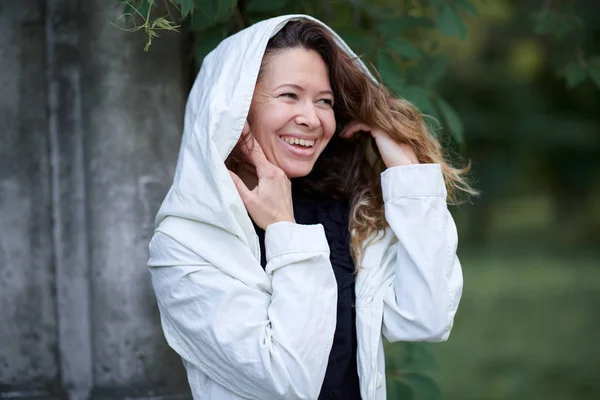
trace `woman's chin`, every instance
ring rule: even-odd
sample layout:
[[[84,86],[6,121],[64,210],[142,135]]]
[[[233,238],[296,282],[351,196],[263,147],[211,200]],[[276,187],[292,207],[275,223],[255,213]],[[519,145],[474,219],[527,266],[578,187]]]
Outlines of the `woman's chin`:
[[[311,162],[310,165],[292,165],[280,167],[286,174],[286,176],[290,179],[296,178],[300,178],[308,175],[312,171],[313,165]]]

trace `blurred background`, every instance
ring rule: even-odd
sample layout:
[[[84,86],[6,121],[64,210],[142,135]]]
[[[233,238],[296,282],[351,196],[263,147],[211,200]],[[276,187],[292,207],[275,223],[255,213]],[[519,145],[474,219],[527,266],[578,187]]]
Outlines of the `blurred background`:
[[[520,0],[378,0],[292,1],[178,0],[161,2],[105,0],[1,0],[0,5],[0,360],[0,398],[49,399],[188,399],[189,393],[181,363],[164,341],[145,263],[155,214],[170,184],[176,161],[186,97],[204,55],[224,37],[256,21],[281,13],[304,12],[318,17],[336,29],[373,66],[390,89],[414,102],[428,116],[432,128],[458,163],[472,163],[471,180],[481,195],[452,208],[460,234],[459,249],[465,280],[463,297],[449,342],[438,344],[396,343],[387,346],[388,399],[599,399],[600,395],[600,75],[600,1]]]
[[[574,10],[582,19],[583,27],[555,41],[534,31],[541,29],[531,20],[545,4],[559,7],[570,2],[488,1],[478,4],[479,17],[467,20],[469,31],[466,42],[446,44],[452,49],[451,66],[440,85],[440,90],[461,116],[465,129],[464,156],[472,161],[475,185],[482,191],[481,197],[455,209],[461,239],[459,252],[464,268],[465,288],[451,340],[436,347],[439,383],[444,399],[600,399],[600,349],[595,343],[600,334],[600,189],[600,92],[597,79],[572,84],[568,75],[569,65],[584,53],[600,54],[600,1],[574,2]]]

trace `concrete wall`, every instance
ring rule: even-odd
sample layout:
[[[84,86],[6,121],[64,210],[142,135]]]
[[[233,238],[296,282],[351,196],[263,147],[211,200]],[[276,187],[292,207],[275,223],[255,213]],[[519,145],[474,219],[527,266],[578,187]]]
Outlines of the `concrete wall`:
[[[154,216],[171,181],[181,134],[185,97],[190,84],[184,34],[166,34],[155,41],[149,53],[143,52],[144,35],[125,32],[110,25],[121,13],[116,0],[1,0],[0,15],[0,398],[88,399],[147,398],[189,398],[186,379],[179,358],[168,348],[161,332],[156,304],[145,265]]]
[[[2,2],[0,6],[0,158],[0,385],[11,387],[15,391],[57,386],[60,368],[57,356],[58,322],[55,305],[56,301],[53,246],[52,205],[48,120],[46,111],[47,97],[44,19],[44,5],[42,1],[26,0]]]

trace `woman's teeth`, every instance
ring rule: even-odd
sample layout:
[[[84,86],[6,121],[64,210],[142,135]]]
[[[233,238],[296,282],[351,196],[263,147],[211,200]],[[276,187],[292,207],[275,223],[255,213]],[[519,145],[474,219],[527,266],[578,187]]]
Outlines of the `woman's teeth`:
[[[315,140],[306,140],[297,138],[287,137],[282,137],[282,140],[289,144],[294,145],[298,145],[306,147],[313,147],[315,142]]]

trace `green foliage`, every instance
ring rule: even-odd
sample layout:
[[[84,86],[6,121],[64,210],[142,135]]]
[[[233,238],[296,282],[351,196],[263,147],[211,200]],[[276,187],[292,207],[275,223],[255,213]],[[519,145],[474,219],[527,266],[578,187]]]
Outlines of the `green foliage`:
[[[571,63],[565,67],[564,72],[565,77],[567,81],[568,87],[574,87],[578,85],[583,82],[586,78],[586,72],[584,68],[580,65],[576,63]]]
[[[260,14],[267,13],[265,14],[278,13],[285,6],[285,2],[280,1],[266,0],[250,0],[245,10],[249,13],[256,14]]]
[[[447,36],[456,36],[463,40],[466,38],[467,31],[462,19],[456,10],[449,4],[445,4],[439,13],[437,20],[437,26],[440,32]]]
[[[410,60],[411,59],[419,58],[423,55],[421,51],[416,48],[410,41],[404,38],[397,37],[389,39],[385,43],[386,47],[390,48],[390,51],[399,56]]]
[[[386,352],[387,356],[386,363],[387,388],[388,398],[392,399],[413,400],[437,400],[441,399],[441,393],[436,383],[431,374],[437,370],[437,366],[429,345],[422,343],[403,343],[401,344],[386,344]]]
[[[128,23],[134,22],[134,27],[127,30],[144,30],[147,36],[146,51],[160,31],[178,29],[180,23],[194,34],[196,63],[200,66],[203,59],[222,39],[255,22],[280,14],[303,13],[312,15],[331,25],[366,62],[375,69],[382,80],[394,93],[411,101],[425,114],[434,117],[426,120],[435,131],[437,121],[441,121],[456,142],[463,143],[463,125],[459,116],[450,105],[437,94],[436,85],[445,74],[448,64],[448,55],[439,50],[438,41],[444,38],[458,38],[463,41],[467,38],[466,18],[478,17],[478,11],[471,0],[420,0],[399,2],[391,0],[356,1],[338,0],[332,2],[322,2],[318,0],[163,0],[168,15],[151,18],[151,14],[160,12],[155,0],[118,0],[124,7],[124,16]],[[586,57],[579,46],[577,36],[585,26],[582,19],[575,14],[574,0],[566,0],[546,7],[532,14],[532,30],[539,35],[548,35],[559,41],[571,38],[576,42],[573,58],[559,71],[571,89],[589,79],[600,88],[600,57]],[[178,13],[171,13],[173,7]]]
[[[406,17],[384,20],[376,26],[376,29],[381,36],[385,38],[392,37],[396,37],[404,33],[408,30],[416,28],[429,28],[433,27],[433,21],[427,18],[422,17],[406,16]]]
[[[596,85],[596,86],[600,88],[600,57],[595,57],[590,59],[589,58],[588,69],[588,74],[589,76]]]
[[[193,11],[194,7],[194,0],[172,0],[172,3],[179,6],[180,8],[181,18],[183,19],[185,18]]]
[[[585,26],[583,20],[575,12],[575,2],[574,0],[560,2],[553,8],[550,7],[539,10],[531,15],[534,24],[533,29],[535,33],[552,37],[556,41],[561,42],[568,41],[567,45],[572,49],[571,59],[567,61],[565,67],[560,70],[561,75],[565,78],[568,88],[573,88],[581,84],[588,78],[600,89],[599,73],[596,61],[599,57],[587,57],[584,53],[581,43],[581,33]]]
[[[132,32],[143,30],[147,36],[146,44],[143,50],[148,51],[152,43],[152,39],[160,36],[159,32],[164,31],[178,31],[180,25],[176,25],[173,21],[164,16],[151,19],[152,8],[156,6],[154,0],[136,0],[132,1],[128,0],[121,0],[121,3],[124,3],[124,13],[121,17],[125,19],[128,23],[134,22],[139,19],[143,20],[141,24],[137,24],[132,28],[123,28],[114,24],[112,24],[118,28]]]
[[[442,118],[449,132],[457,142],[462,142],[462,125],[458,116],[448,104],[438,98],[435,85],[444,75],[448,63],[446,55],[437,50],[437,39],[444,36],[465,39],[467,32],[463,19],[465,15],[477,16],[477,10],[470,0],[452,2],[439,0],[422,0],[405,3],[400,7],[396,1],[382,0],[369,2],[342,0],[326,4],[317,0],[300,1],[280,0],[164,0],[166,8],[174,7],[179,15],[170,14],[172,25],[165,25],[166,17],[159,17],[154,21],[148,16],[157,8],[154,0],[119,0],[125,4],[124,14],[142,16],[142,24],[130,30],[144,29],[148,37],[146,48],[150,46],[152,38],[159,35],[155,30],[177,28],[180,23],[195,35],[195,58],[198,64],[222,39],[255,22],[277,15],[293,13],[305,13],[315,16],[332,26],[369,65],[376,68],[376,72],[390,90],[412,102],[425,114],[434,118],[427,119],[433,128],[437,128],[436,122]]]
[[[558,39],[562,39],[575,30],[583,28],[583,21],[578,17],[569,13],[561,13],[552,9],[544,9],[533,14],[532,17],[535,23],[533,30],[539,34],[550,34]]]
[[[575,60],[566,65],[561,72],[567,81],[567,87],[572,88],[578,86],[589,78],[596,86],[600,88],[600,57],[593,57],[587,60]]]
[[[227,22],[229,18],[233,15],[236,4],[236,0],[203,0],[200,7],[195,8],[192,12],[190,25],[193,30],[199,31],[212,28],[221,23]],[[196,2],[197,5],[200,2]]]
[[[446,125],[461,144],[464,142],[464,130],[462,121],[456,111],[452,107],[452,106],[443,99],[438,97],[437,101],[442,115],[446,123]]]

